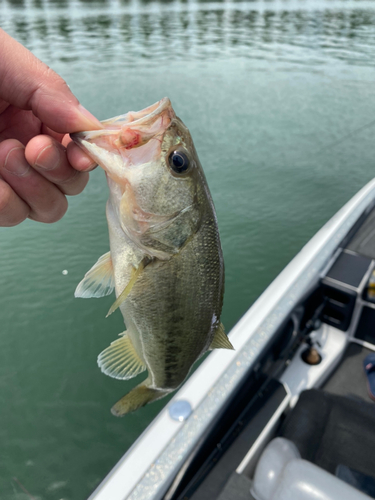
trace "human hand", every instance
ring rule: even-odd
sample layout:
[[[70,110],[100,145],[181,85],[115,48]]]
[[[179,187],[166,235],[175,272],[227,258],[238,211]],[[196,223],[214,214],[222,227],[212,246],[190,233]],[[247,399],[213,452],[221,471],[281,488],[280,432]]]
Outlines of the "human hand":
[[[83,190],[88,181],[89,173],[96,165],[69,138],[69,133],[102,128],[100,122],[83,107],[69,89],[63,79],[0,28],[0,226],[15,226],[27,218],[48,223],[58,221],[67,211],[67,200],[65,195],[76,195]]]

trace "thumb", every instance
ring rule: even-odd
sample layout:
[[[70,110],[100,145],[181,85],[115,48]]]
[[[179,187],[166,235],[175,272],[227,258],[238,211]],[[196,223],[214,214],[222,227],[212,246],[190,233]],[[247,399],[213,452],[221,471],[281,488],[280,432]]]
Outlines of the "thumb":
[[[72,93],[64,80],[23,46],[11,37],[0,28],[0,53],[1,57],[0,70],[0,98],[14,106],[26,110],[30,110],[47,126],[58,133],[69,133],[102,128],[100,122],[83,107]]]

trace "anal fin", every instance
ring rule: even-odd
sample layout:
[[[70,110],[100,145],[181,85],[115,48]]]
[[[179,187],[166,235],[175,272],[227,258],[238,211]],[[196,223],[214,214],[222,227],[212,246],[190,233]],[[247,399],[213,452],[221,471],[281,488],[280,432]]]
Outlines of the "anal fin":
[[[126,380],[134,377],[146,370],[146,367],[144,363],[140,358],[135,350],[133,345],[129,337],[125,331],[124,333],[120,334],[121,337],[110,344],[110,346],[100,353],[97,360],[102,372],[111,377],[117,379]]]
[[[102,255],[90,270],[85,275],[82,281],[78,285],[75,291],[75,297],[84,298],[101,297],[111,294],[114,288],[114,281],[112,261],[110,252],[105,253],[107,254]]]
[[[215,335],[210,345],[209,349],[227,349],[234,350],[234,348],[225,332],[224,327],[222,323],[220,323],[215,333]]]

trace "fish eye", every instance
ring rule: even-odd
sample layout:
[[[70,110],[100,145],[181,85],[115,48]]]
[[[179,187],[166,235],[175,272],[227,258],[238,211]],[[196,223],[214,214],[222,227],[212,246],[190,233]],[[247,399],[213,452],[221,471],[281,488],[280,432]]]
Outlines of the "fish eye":
[[[175,151],[172,152],[169,156],[169,164],[173,171],[179,174],[186,172],[189,167],[190,162],[186,154],[181,151]]]

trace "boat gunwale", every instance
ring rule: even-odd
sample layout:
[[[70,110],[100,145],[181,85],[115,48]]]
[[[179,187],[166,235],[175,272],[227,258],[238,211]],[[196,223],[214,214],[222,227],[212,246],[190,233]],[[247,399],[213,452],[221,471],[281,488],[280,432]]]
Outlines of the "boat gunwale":
[[[205,360],[127,452],[89,498],[89,500],[122,500],[127,499],[136,500],[157,499],[161,498],[186,458],[215,416],[252,367],[261,353],[265,350],[270,339],[301,298],[309,289],[311,283],[319,279],[338,248],[364,213],[375,203],[375,179],[373,179],[346,203],[308,242],[268,287],[233,328],[229,335],[237,351],[215,351]],[[189,401],[193,412],[186,421],[180,422],[172,420],[169,415],[169,408],[175,402],[182,399]]]

